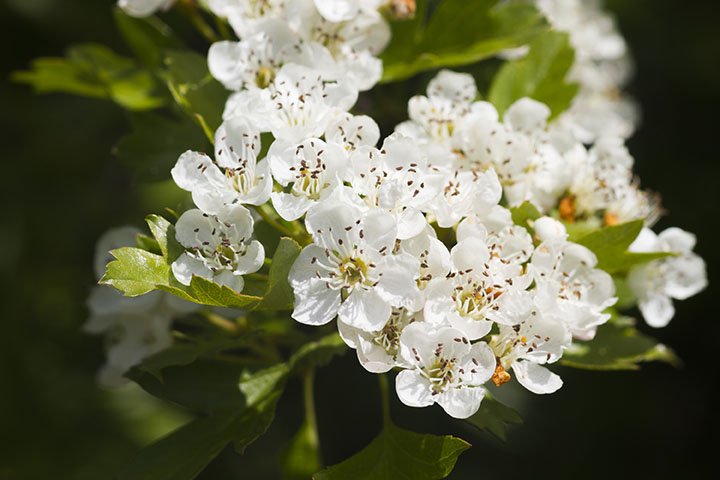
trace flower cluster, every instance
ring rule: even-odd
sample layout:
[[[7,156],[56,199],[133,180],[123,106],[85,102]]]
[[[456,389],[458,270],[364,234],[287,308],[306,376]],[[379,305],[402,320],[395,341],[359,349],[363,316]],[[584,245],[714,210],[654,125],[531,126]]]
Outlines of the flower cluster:
[[[437,403],[452,417],[467,418],[477,411],[489,384],[500,386],[514,378],[528,390],[537,394],[551,393],[562,387],[562,380],[546,366],[559,360],[574,340],[590,340],[610,316],[607,309],[617,302],[613,276],[599,268],[595,253],[570,239],[567,226],[583,224],[588,230],[641,219],[646,227],[631,249],[673,254],[631,269],[629,283],[649,324],[664,326],[673,315],[671,298],[682,299],[699,292],[706,284],[704,262],[692,252],[694,237],[675,228],[656,236],[650,230],[661,211],[656,196],[640,189],[624,139],[633,129],[623,102],[598,106],[600,100],[609,102],[627,74],[625,44],[605,15],[579,1],[537,1],[542,10],[557,28],[568,31],[578,56],[571,76],[584,86],[572,108],[552,123],[548,106],[529,98],[519,99],[501,115],[491,103],[477,100],[478,90],[472,75],[442,70],[429,83],[426,95],[413,96],[408,105],[409,118],[381,141],[380,129],[371,117],[349,113],[360,93],[373,87],[381,79],[382,65],[377,56],[389,41],[390,29],[378,9],[386,2],[335,0],[210,0],[209,10],[228,20],[240,40],[216,42],[208,52],[210,73],[231,92],[215,140],[214,158],[191,150],[181,155],[171,173],[177,185],[191,194],[196,207],[182,214],[175,227],[176,239],[185,250],[171,265],[177,281],[188,286],[196,275],[242,292],[245,276],[261,269],[266,251],[253,236],[256,211],[266,220],[300,229],[308,240],[291,269],[288,280],[295,297],[293,319],[307,325],[325,325],[337,319],[338,332],[368,371],[379,373],[398,368],[395,390],[404,404],[420,407]],[[514,222],[511,209],[528,203],[541,214],[528,222]]]

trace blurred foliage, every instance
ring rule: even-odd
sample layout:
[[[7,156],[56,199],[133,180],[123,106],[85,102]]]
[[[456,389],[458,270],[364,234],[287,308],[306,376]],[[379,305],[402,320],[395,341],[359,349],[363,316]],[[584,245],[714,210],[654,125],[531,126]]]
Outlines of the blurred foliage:
[[[60,95],[35,96],[27,87],[7,82],[11,71],[30,69],[34,57],[63,57],[69,45],[89,42],[106,45],[123,58],[131,55],[115,27],[111,0],[5,0],[0,3],[2,34],[2,138],[6,164],[0,183],[7,207],[0,231],[3,241],[0,257],[3,287],[0,376],[4,384],[0,401],[0,479],[109,479],[128,466],[138,449],[187,421],[187,416],[131,387],[118,391],[104,391],[95,386],[94,375],[103,358],[101,341],[79,332],[86,316],[84,300],[94,281],[91,264],[95,239],[108,227],[136,222],[148,213],[175,207],[187,197],[166,182],[144,183],[111,153],[119,138],[132,130],[126,114],[109,103]],[[610,475],[676,478],[710,467],[713,457],[703,455],[713,444],[719,416],[715,413],[717,373],[709,360],[719,331],[714,316],[712,292],[683,304],[669,328],[652,333],[674,348],[687,366],[677,371],[662,365],[643,366],[643,372],[594,373],[562,371],[565,385],[559,393],[546,397],[514,396],[511,384],[492,392],[498,400],[518,410],[525,422],[521,430],[508,428],[506,445],[462,422],[451,423],[439,409],[408,409],[393,400],[393,417],[398,425],[425,432],[458,434],[475,445],[461,457],[451,478],[475,478],[480,470],[488,478],[522,478],[537,474],[538,465],[561,461],[556,478],[604,478]],[[718,89],[720,44],[717,8],[712,2],[668,0],[611,1],[637,60],[639,74],[632,88],[645,112],[645,122],[630,144],[645,186],[665,193],[664,203],[672,215],[659,226],[675,224],[699,234],[699,253],[708,260],[711,282],[720,252],[713,248],[714,222],[708,222],[720,197],[715,181],[720,173],[713,141],[720,96]],[[318,370],[316,398],[323,464],[335,465],[366,447],[377,434],[381,419],[374,377],[366,374],[351,355],[336,360],[336,368]],[[219,457],[199,478],[281,478],[280,451],[288,451],[303,423],[302,388],[296,378],[290,376],[273,425],[242,457],[221,446],[212,451]],[[384,131],[405,118],[405,100],[422,91],[431,74],[425,73],[404,84],[388,84],[360,100],[360,107],[378,117]],[[181,78],[176,67],[166,80],[177,86],[177,97],[194,105],[217,87],[206,87],[208,78]],[[475,74],[484,95],[501,63],[493,60],[461,69]],[[171,13],[166,17],[199,52],[204,48],[201,39]],[[143,63],[172,71],[141,44],[133,48],[147,53]],[[178,153],[205,140],[197,133]],[[202,121],[177,114],[169,122]],[[343,438],[342,442],[323,442],[323,438]]]

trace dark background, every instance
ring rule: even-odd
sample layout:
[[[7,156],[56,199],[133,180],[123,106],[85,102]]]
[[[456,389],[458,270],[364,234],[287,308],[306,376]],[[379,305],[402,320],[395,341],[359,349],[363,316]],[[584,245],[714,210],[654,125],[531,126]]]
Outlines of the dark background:
[[[178,422],[178,415],[139,398],[136,391],[117,394],[96,388],[94,375],[103,358],[101,340],[79,332],[87,313],[83,302],[94,281],[91,264],[95,239],[107,228],[137,221],[163,208],[162,186],[135,183],[130,172],[111,155],[112,146],[128,129],[124,112],[108,103],[60,95],[35,96],[28,88],[7,82],[10,71],[26,68],[33,57],[60,55],[69,44],[88,41],[108,44],[123,52],[112,23],[109,0],[0,0],[0,191],[3,197],[0,225],[1,320],[0,329],[0,479],[108,479],[140,446]],[[507,444],[450,420],[437,408],[417,410],[392,405],[397,424],[420,431],[459,434],[475,446],[462,456],[451,478],[680,478],[716,469],[718,382],[718,288],[717,209],[719,201],[717,147],[720,105],[720,16],[714,2],[703,0],[615,0],[610,3],[636,58],[637,75],[630,89],[643,108],[643,124],[629,143],[645,187],[662,193],[667,215],[657,227],[676,225],[698,234],[698,251],[708,263],[711,288],[680,305],[671,326],[652,333],[682,356],[686,367],[678,370],[659,364],[644,365],[640,372],[607,372],[561,371],[566,384],[557,394],[545,397],[524,396],[518,404],[526,424],[511,431]],[[317,397],[321,441],[326,463],[335,463],[362,448],[380,428],[376,381],[349,354],[319,373]],[[292,382],[271,430],[241,457],[227,450],[200,478],[277,478],[277,455],[301,420],[299,385]],[[421,89],[421,85],[386,89],[386,93],[407,97]],[[396,123],[405,115],[401,98],[392,101],[403,108],[387,113],[386,123]]]

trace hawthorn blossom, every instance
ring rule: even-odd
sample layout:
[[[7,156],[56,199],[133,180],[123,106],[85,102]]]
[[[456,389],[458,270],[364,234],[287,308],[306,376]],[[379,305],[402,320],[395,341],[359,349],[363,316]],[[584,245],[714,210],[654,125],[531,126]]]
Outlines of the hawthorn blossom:
[[[629,249],[633,252],[668,252],[674,255],[633,267],[628,276],[628,284],[637,298],[640,310],[648,325],[658,328],[666,326],[674,316],[675,310],[671,299],[684,300],[702,291],[707,285],[706,265],[702,258],[693,252],[696,241],[695,235],[675,227],[671,227],[658,234],[645,227]]]
[[[276,139],[285,140],[289,142],[298,143],[308,138],[321,136],[338,114],[347,110],[356,102],[357,91],[346,83],[327,79],[307,67],[294,64],[286,64],[279,70],[273,82],[265,89],[246,90],[233,94],[226,104],[224,116],[226,120],[241,116],[261,132],[271,132]]]
[[[337,315],[340,321],[352,327],[371,332],[381,330],[390,317],[393,308],[409,307],[415,304],[419,292],[415,280],[419,273],[419,260],[406,253],[392,253],[397,236],[397,228],[394,218],[388,213],[378,209],[363,210],[356,205],[343,199],[338,195],[331,201],[319,203],[311,209],[306,217],[307,230],[313,235],[313,244],[305,247],[291,268],[289,279],[295,295],[295,305],[292,317],[299,322],[311,325],[321,325],[329,322]]]
[[[506,229],[501,234],[489,235],[481,228],[476,229],[473,235],[464,237],[451,249],[452,271],[447,276],[433,278],[426,287],[426,299],[424,314],[426,321],[438,325],[447,324],[461,331],[471,340],[480,339],[489,333],[494,323],[510,325],[517,323],[525,311],[528,295],[526,291],[532,280],[524,271],[522,265],[529,259],[532,252],[532,241],[525,230],[519,227]]]
[[[244,284],[243,275],[259,271],[265,258],[263,245],[256,240],[251,240],[253,229],[253,219],[248,210],[240,205],[226,205],[214,216],[197,209],[189,210],[182,214],[175,225],[176,239],[187,250],[172,263],[172,271],[176,279],[184,285],[190,285],[193,276],[199,276],[228,287],[238,292],[242,291]]]
[[[273,206],[282,218],[289,221],[299,218],[313,205],[331,195],[342,183],[347,166],[347,158],[345,150],[339,145],[314,138],[310,138],[298,144],[293,144],[279,140],[271,146],[268,157],[273,177],[285,189],[271,194]]]
[[[235,118],[222,124],[218,129],[215,136],[215,161],[202,153],[188,151],[181,155],[171,173],[175,182],[179,187],[192,193],[193,202],[203,211],[210,214],[218,214],[226,205],[238,203],[256,205],[262,205],[271,197],[272,181],[267,160],[257,161],[261,146],[260,135],[241,119]]]
[[[324,134],[326,141],[342,145],[346,151],[351,152],[362,146],[373,147],[377,144],[380,138],[380,133],[378,125],[371,117],[363,115],[353,115],[349,113],[342,113],[328,126]]]
[[[532,392],[538,394],[554,393],[562,386],[561,378],[542,365],[556,361],[561,357],[563,352],[571,343],[572,337],[562,320],[562,313],[553,307],[556,297],[555,292],[541,286],[534,292],[528,305],[528,310],[524,318],[518,323],[511,325],[499,325],[499,333],[493,336],[489,343],[496,359],[492,380],[497,387],[509,382],[512,377],[509,372],[511,369],[519,383]]]
[[[453,418],[466,418],[474,414],[478,409],[486,391],[482,385],[491,378],[495,367],[495,356],[489,346],[483,341],[471,344],[461,331],[447,327],[436,328],[428,323],[415,322],[405,328],[400,338],[400,353],[404,361],[414,368],[402,370],[396,377],[396,390],[399,398],[404,404],[414,407],[425,407],[437,403]]]
[[[407,239],[419,234],[428,225],[422,213],[429,209],[432,201],[439,193],[443,176],[442,172],[429,166],[425,155],[412,139],[395,134],[385,139],[381,150],[371,147],[360,147],[350,156],[352,189],[367,207],[386,209],[398,219],[398,239]]]
[[[406,308],[393,308],[389,319],[383,327],[373,331],[366,331],[346,324],[338,320],[338,330],[345,343],[351,348],[355,349],[359,361],[366,370],[373,373],[384,373],[395,367],[404,365],[400,352],[400,338],[405,327],[417,321],[422,321],[422,312],[410,313]]]
[[[598,326],[608,321],[611,315],[604,310],[616,303],[615,288],[612,278],[607,272],[596,268],[597,258],[590,250],[583,246],[567,241],[567,234],[564,226],[558,221],[548,217],[544,217],[534,221],[535,233],[541,242],[532,255],[530,269],[537,282],[542,284],[545,289],[553,292],[556,303],[555,307],[560,313],[567,327],[574,337],[585,340],[592,339]]]

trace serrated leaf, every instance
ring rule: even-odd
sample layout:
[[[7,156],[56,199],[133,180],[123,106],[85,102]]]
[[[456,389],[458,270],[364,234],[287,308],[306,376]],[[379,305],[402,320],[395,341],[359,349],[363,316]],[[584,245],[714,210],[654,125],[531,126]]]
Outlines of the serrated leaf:
[[[533,5],[527,2],[500,2],[496,0],[442,0],[425,22],[428,1],[420,0],[415,19],[392,23],[393,34],[391,43],[381,56],[384,67],[383,82],[402,80],[422,71],[443,67],[467,65],[492,56],[503,50],[523,45],[539,33],[548,29],[543,17]]]
[[[598,267],[612,274],[624,271],[633,266],[657,259],[674,255],[668,252],[628,252],[628,248],[637,237],[645,224],[641,219],[630,222],[598,229],[574,241],[590,249],[598,257]]]
[[[533,230],[531,227],[529,222],[536,220],[542,216],[542,213],[530,202],[526,201],[520,205],[510,209],[513,222],[517,225],[521,226],[531,231]]]
[[[599,327],[594,339],[586,342],[577,341],[566,351],[561,359],[561,364],[575,368],[594,370],[635,370],[639,369],[638,363],[652,361],[662,361],[677,366],[680,362],[674,352],[654,339],[638,331],[631,322],[623,321],[611,321]]]
[[[232,384],[234,388],[229,396],[234,401],[227,403],[226,408],[212,410],[213,414],[195,420],[140,452],[134,462],[120,474],[119,479],[188,480],[195,478],[229,443],[234,442],[237,450],[241,452],[251,443],[266,431],[273,419],[277,402],[282,393],[289,370],[285,363],[251,374],[238,383],[237,373],[220,385]],[[204,390],[208,385],[205,377],[193,377],[202,382],[193,386],[206,395],[216,393],[223,402],[227,401],[228,393],[221,390]],[[204,372],[212,376],[213,369]]]
[[[482,401],[479,410],[472,416],[465,420],[479,429],[487,431],[503,441],[507,440],[507,429],[509,425],[518,424],[522,424],[523,422],[519,414],[513,409],[504,405],[496,400],[487,393]]]
[[[116,260],[107,264],[106,272],[99,283],[110,285],[131,297],[142,295],[157,289],[158,285],[169,285],[172,274],[168,265],[163,257],[138,248],[124,247],[110,252]]]
[[[69,48],[64,58],[40,58],[33,61],[31,70],[16,72],[12,75],[14,81],[32,85],[38,93],[60,92],[95,98],[108,99],[129,110],[145,110],[154,109],[164,105],[166,100],[155,94],[158,84],[149,72],[140,68],[133,60],[116,54],[105,46],[93,44],[83,44]]]
[[[127,15],[122,9],[116,7],[113,12],[116,26],[126,43],[141,62],[148,67],[154,68],[160,65],[162,58],[162,52],[166,49],[177,49],[183,47],[182,43],[173,33],[169,26],[156,17],[150,17],[140,18]]]
[[[213,306],[239,308],[251,308],[258,304],[262,299],[262,297],[241,294],[226,286],[218,284],[204,278],[197,276],[193,276],[190,286],[191,292],[196,301],[205,305]]]
[[[578,84],[567,82],[566,77],[574,61],[574,51],[570,45],[568,35],[564,33],[552,31],[541,34],[531,42],[529,51],[525,57],[505,63],[495,76],[488,95],[489,100],[501,114],[513,103],[522,97],[529,97],[546,104],[551,110],[552,114],[551,118],[567,110],[578,91]]]
[[[451,473],[460,454],[471,446],[468,443],[456,437],[421,434],[402,429],[389,423],[379,435],[364,449],[350,458],[336,465],[327,468],[313,475],[313,480],[435,480],[445,478]]]
[[[255,307],[259,310],[274,310],[293,309],[294,297],[293,291],[289,284],[288,277],[290,269],[295,261],[301,250],[300,245],[294,240],[286,237],[282,237],[274,253],[269,273],[267,288],[261,302]]]
[[[154,112],[135,112],[129,117],[133,132],[121,139],[114,148],[114,153],[120,161],[132,168],[133,172],[138,179],[144,181],[164,180],[168,178],[169,172],[181,154],[187,150],[202,151],[211,151],[211,145],[201,130],[193,120],[185,116],[162,115]]]

